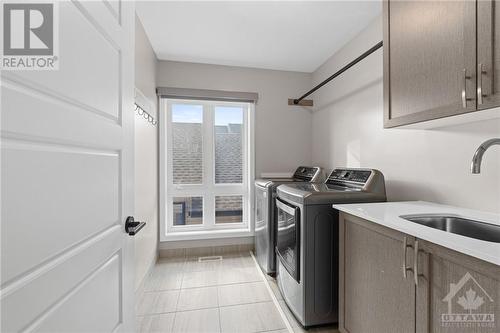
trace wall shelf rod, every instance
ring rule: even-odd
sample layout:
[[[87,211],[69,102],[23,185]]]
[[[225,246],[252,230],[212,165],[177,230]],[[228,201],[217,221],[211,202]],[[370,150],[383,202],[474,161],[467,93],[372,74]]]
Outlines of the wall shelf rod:
[[[314,87],[306,93],[297,99],[289,100],[289,105],[297,105],[301,104],[301,101],[337,77],[341,74],[346,71],[371,54],[383,46],[383,42],[381,41],[369,49],[352,61],[343,67],[335,73]]]

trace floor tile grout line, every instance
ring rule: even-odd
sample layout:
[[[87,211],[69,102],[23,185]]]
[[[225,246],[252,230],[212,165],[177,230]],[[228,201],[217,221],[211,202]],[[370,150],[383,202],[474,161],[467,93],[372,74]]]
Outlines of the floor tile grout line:
[[[159,315],[170,314],[178,312],[178,311],[175,310],[173,311],[155,312],[150,312],[145,314],[141,314],[135,315],[138,317],[154,316]],[[181,311],[179,311],[179,312],[183,312]]]
[[[177,295],[177,296],[176,304],[175,309],[177,313],[180,298],[182,290],[183,289],[180,289]]]
[[[161,312],[155,313],[151,313],[139,315],[136,316],[140,317],[151,316],[169,314],[173,314],[185,312],[190,312],[202,310],[216,309],[219,307],[215,307],[211,306],[213,307],[206,307],[194,309],[189,309],[177,311],[178,310],[172,311]]]
[[[287,329],[289,333],[293,333],[294,332],[290,322],[289,321],[281,307],[269,284],[269,282],[264,275],[265,274],[261,271],[256,259],[252,251],[248,251],[253,259],[256,268],[261,277],[264,282],[269,294],[270,294],[272,301],[280,314],[281,317],[285,324],[286,328]]]
[[[203,288],[212,287],[225,286],[238,284],[253,283],[259,282],[262,280],[258,279],[260,280],[247,281],[241,282],[234,282],[218,284],[212,284],[199,286],[191,287],[181,287],[180,290],[192,289]],[[165,290],[162,291],[177,290],[179,290],[180,289],[167,289]],[[161,291],[163,290],[159,290],[157,291]]]
[[[212,284],[204,286],[190,287],[183,287],[167,289],[150,290],[146,290],[142,293],[147,293],[164,292],[168,291],[185,290],[193,289],[206,288],[212,287],[227,286],[239,284],[245,284],[256,283],[261,282],[261,279],[257,280],[249,281],[238,282],[235,282],[219,284],[212,285]]]
[[[222,333],[222,327],[221,312],[219,298],[219,286],[216,286],[216,292],[218,312],[219,322],[219,332]]]
[[[202,286],[191,287],[181,288],[164,289],[156,290],[150,290],[143,292],[146,293],[151,293],[164,292],[171,291],[184,290],[199,289],[204,288],[219,287],[236,285],[241,284],[247,284],[261,282],[260,280],[256,281],[240,282],[235,282],[222,284],[212,285],[213,284]]]
[[[219,332],[222,333],[222,327],[221,314],[221,310],[219,306],[217,309],[218,310],[219,324]]]
[[[219,308],[235,307],[238,306],[247,305],[258,304],[269,303],[273,303],[272,300],[266,300],[266,301],[248,302],[241,303],[228,305],[219,306]]]
[[[174,312],[174,318],[172,322],[171,332],[174,332],[175,324],[175,322],[177,318],[177,312]]]
[[[170,314],[180,312],[188,312],[202,310],[206,310],[210,309],[235,307],[247,305],[257,304],[272,303],[271,299],[266,301],[250,302],[248,302],[235,304],[218,306],[208,306],[199,308],[189,309],[177,309],[173,311],[153,312],[151,312],[143,314],[138,314],[135,316],[140,317],[153,316],[157,315]]]

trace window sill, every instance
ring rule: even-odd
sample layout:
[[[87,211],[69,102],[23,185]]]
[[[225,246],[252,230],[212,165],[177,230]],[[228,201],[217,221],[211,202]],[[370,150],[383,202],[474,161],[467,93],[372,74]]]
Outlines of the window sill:
[[[193,231],[171,232],[166,235],[162,235],[160,241],[163,242],[185,240],[194,240],[217,239],[225,238],[244,237],[251,237],[255,234],[247,229],[232,229],[230,230],[215,230]]]

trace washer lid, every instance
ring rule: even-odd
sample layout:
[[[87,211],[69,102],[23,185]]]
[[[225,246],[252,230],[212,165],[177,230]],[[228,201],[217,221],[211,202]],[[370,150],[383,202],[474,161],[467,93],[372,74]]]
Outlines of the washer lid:
[[[268,179],[259,179],[255,180],[255,185],[257,186],[264,187],[277,186],[281,184],[283,184],[296,182],[298,181],[292,178],[270,178]]]

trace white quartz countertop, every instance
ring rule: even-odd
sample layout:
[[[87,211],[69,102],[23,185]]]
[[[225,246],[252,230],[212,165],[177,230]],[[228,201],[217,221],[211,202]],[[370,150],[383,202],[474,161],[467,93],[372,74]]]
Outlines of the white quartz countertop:
[[[410,201],[408,202],[393,202],[371,203],[347,204],[336,204],[332,207],[341,211],[390,228],[418,238],[483,260],[500,266],[500,243],[479,240],[439,230],[406,220],[400,217],[401,215],[420,214],[451,214],[500,226],[500,215],[496,214],[466,209],[450,206],[421,201]]]

